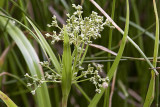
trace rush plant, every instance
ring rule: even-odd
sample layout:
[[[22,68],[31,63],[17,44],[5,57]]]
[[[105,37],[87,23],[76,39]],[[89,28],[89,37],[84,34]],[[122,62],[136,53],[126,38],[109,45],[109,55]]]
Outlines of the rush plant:
[[[74,3],[72,6],[76,11],[72,14],[74,15],[67,14],[68,19],[66,20],[67,24],[62,26],[64,27],[62,28],[59,27],[55,16],[52,17],[53,20],[52,23],[47,25],[49,27],[57,27],[59,30],[59,34],[55,31],[53,31],[53,35],[47,33],[45,37],[52,38],[51,44],[55,44],[54,43],[59,41],[63,41],[63,53],[62,58],[59,62],[61,67],[60,71],[55,70],[50,67],[51,63],[47,61],[40,62],[41,65],[52,71],[51,73],[45,72],[45,76],[41,78],[37,78],[37,75],[33,76],[31,76],[27,73],[25,76],[31,79],[33,81],[26,86],[31,86],[35,84],[36,84],[36,87],[30,93],[35,94],[36,89],[42,86],[40,85],[47,82],[60,83],[61,83],[62,91],[62,97],[63,95],[62,101],[62,105],[63,107],[67,107],[67,103],[69,94],[71,89],[71,85],[77,83],[89,80],[90,81],[94,84],[96,88],[95,90],[97,93],[101,93],[101,89],[100,88],[104,86],[104,87],[108,86],[108,84],[109,78],[102,78],[98,73],[103,71],[102,69],[103,65],[94,63],[92,64],[88,64],[88,68],[87,69],[82,66],[84,65],[82,65],[88,49],[88,45],[93,42],[92,41],[92,37],[94,39],[101,37],[100,31],[101,32],[104,28],[104,26],[107,26],[111,28],[114,28],[111,24],[109,20],[107,18],[103,23],[103,17],[98,15],[96,12],[92,11],[91,15],[88,17],[82,17],[82,12],[83,14],[82,8],[79,4],[77,7]],[[74,49],[72,51],[71,49],[71,45],[73,45]],[[94,67],[92,66],[90,65],[94,65]]]

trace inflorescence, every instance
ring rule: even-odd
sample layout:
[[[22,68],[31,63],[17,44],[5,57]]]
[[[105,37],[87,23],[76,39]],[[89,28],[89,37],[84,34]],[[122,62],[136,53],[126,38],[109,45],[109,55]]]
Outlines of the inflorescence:
[[[91,15],[88,17],[83,18],[82,16],[83,10],[82,12],[82,8],[79,4],[77,7],[74,3],[72,6],[76,11],[71,16],[68,12],[67,16],[68,18],[66,22],[65,28],[69,37],[69,41],[71,45],[72,43],[76,49],[77,54],[73,56],[73,64],[72,66],[75,66],[76,64],[76,70],[72,67],[73,69],[72,69],[74,73],[72,83],[76,83],[81,82],[87,80],[91,81],[95,86],[96,88],[95,92],[99,93],[101,92],[100,88],[103,87],[108,87],[109,78],[101,78],[101,75],[100,77],[99,72],[102,72],[102,67],[104,67],[100,64],[96,64],[94,63],[96,70],[94,70],[94,67],[91,67],[91,64],[88,64],[88,69],[85,71],[83,67],[80,65],[82,65],[81,58],[85,50],[85,46],[84,45],[92,43],[91,38],[96,39],[100,37],[101,37],[100,33],[104,28],[104,26],[107,26],[111,28],[114,28],[109,20],[107,18],[104,23],[103,21],[103,17],[98,15],[96,12],[92,11]],[[45,73],[44,77],[38,78],[37,75],[33,76],[33,77],[28,74],[25,75],[25,77],[29,78],[33,81],[31,82],[26,85],[30,87],[35,86],[37,87],[30,93],[35,94],[36,89],[46,82],[56,82],[60,83],[62,78],[61,74],[58,73],[51,68],[49,67],[49,63],[48,61],[40,62],[40,64],[44,67],[48,68],[48,69],[53,72],[51,74],[47,72]],[[51,18],[53,19],[52,23],[47,25],[49,27],[55,27],[59,28],[60,31],[58,35],[56,31],[55,32],[54,30],[52,35],[48,33],[47,32],[46,37],[51,37],[52,39],[51,43],[53,44],[61,40],[63,41],[64,39],[64,27],[62,28],[59,27],[56,19],[56,15]],[[80,71],[80,74],[77,73]],[[74,50],[73,53],[74,55]]]

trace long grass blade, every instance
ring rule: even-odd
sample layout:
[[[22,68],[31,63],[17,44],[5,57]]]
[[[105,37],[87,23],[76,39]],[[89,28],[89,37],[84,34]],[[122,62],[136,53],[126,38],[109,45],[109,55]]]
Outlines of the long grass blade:
[[[156,22],[156,29],[155,42],[154,49],[153,62],[153,66],[156,67],[157,63],[158,52],[159,48],[159,20],[157,10],[156,4],[155,0],[153,0],[154,12],[155,12]],[[151,78],[148,90],[145,101],[143,107],[147,107],[151,106],[152,103],[154,98],[155,88],[155,75],[154,71],[152,69],[151,74]],[[159,89],[156,89],[156,93],[157,95],[158,94],[157,96],[156,94],[156,102],[157,107],[158,107],[159,100],[158,102],[159,99],[158,96],[159,98]],[[159,78],[158,80],[157,78],[158,82],[157,80],[156,82],[159,83]],[[157,77],[159,77],[158,75]]]
[[[51,60],[57,71],[58,72],[60,73],[61,69],[60,65],[56,57],[51,48],[41,33],[36,26],[32,23],[30,19],[27,18],[27,19],[34,29],[42,45],[41,45],[46,51],[49,55]]]
[[[8,96],[1,91],[0,92],[0,98],[4,101],[7,106],[8,107],[18,107]]]
[[[16,43],[22,53],[29,68],[30,72],[33,75],[31,76],[37,75],[40,79],[43,76],[42,69],[39,64],[39,60],[37,55],[35,51],[32,46],[27,39],[20,29],[14,25],[10,20],[6,28],[6,32],[10,33],[9,34]],[[45,83],[44,85],[43,83],[42,87],[38,88],[36,96],[37,98],[37,102],[39,107],[45,107],[43,106],[51,107],[48,91]],[[1,27],[4,27],[6,24],[7,20],[6,18],[0,17],[0,23]]]
[[[110,89],[110,85],[105,92],[104,96],[105,94],[104,99],[104,103],[103,107],[109,107],[109,99]],[[108,49],[111,50],[112,44],[112,33],[113,29],[110,29],[109,32],[108,45]],[[112,12],[111,17],[114,21],[115,8],[116,0],[113,0],[112,5]],[[108,72],[111,66],[111,62],[108,62],[107,65],[107,70]],[[112,54],[108,53],[108,57],[111,57],[111,55]],[[117,54],[116,53],[116,55],[117,55]]]
[[[68,37],[66,29],[64,29],[64,39],[63,54],[62,59],[63,57],[62,61],[63,65],[62,76],[62,92],[63,96],[62,101],[62,105],[63,107],[67,107],[67,104],[68,96],[70,92],[72,80],[72,59],[70,46],[69,41],[69,37]]]
[[[129,27],[129,5],[128,0],[126,0],[127,9],[126,20],[125,30],[122,40],[122,44],[121,42],[120,48],[117,55],[115,60],[112,66],[111,67],[111,68],[108,73],[107,76],[109,79],[110,80],[111,80],[114,74],[114,73],[116,70],[118,66],[120,60],[122,56],[125,46],[127,38]],[[89,105],[89,107],[95,107],[100,99],[105,89],[102,89],[102,90],[101,94],[96,94],[93,99]]]

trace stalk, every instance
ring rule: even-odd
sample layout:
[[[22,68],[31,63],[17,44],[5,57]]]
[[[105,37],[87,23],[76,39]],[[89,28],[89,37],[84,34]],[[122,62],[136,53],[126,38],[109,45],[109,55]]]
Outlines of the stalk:
[[[126,0],[127,9],[126,20],[125,29],[124,34],[122,40],[122,44],[121,42],[120,48],[117,55],[115,60],[111,67],[111,68],[108,73],[107,76],[109,79],[110,80],[111,80],[114,74],[115,73],[118,66],[120,60],[122,56],[125,46],[127,38],[129,27],[129,5],[128,0]],[[96,106],[103,94],[105,89],[103,88],[101,88],[101,93],[100,94],[96,94],[90,103],[88,107],[96,107]],[[91,1],[91,2],[96,4],[97,3],[92,0]]]
[[[159,19],[157,9],[155,0],[153,0],[154,9],[156,20],[156,33],[155,37],[156,35],[155,44],[154,57],[156,58],[152,59],[156,61],[155,62],[153,61],[155,63],[153,63],[155,66],[155,68],[157,64],[157,60],[159,48]],[[155,84],[156,90],[155,88],[155,93],[156,107],[159,107],[159,75],[156,75],[155,80]]]
[[[70,93],[72,78],[72,59],[70,46],[69,42],[69,38],[66,31],[66,27],[64,30],[64,43],[63,54],[62,59],[63,57],[62,61],[63,65],[62,74],[62,97],[63,95],[62,102],[62,107],[67,107],[67,103],[69,94]]]
[[[104,104],[103,107],[109,107],[109,96],[110,92],[110,88],[109,86],[105,92],[104,100]],[[114,30],[110,29],[109,32],[109,40],[108,49],[111,50],[112,40],[112,31]],[[114,21],[115,6],[116,0],[113,0],[112,7],[112,12],[111,17]],[[108,62],[107,65],[107,71],[109,71],[111,64],[111,62]],[[111,56],[111,55],[109,52],[108,55],[109,59]],[[107,104],[107,102],[108,102],[108,103]]]
[[[147,107],[151,106],[152,103],[154,99],[155,89],[155,81],[157,85],[158,86],[157,82],[158,84],[159,82],[159,76],[158,74],[155,80],[155,73],[152,68],[151,74],[151,78],[148,90],[145,101],[143,107]],[[156,68],[157,63],[157,59],[159,47],[159,22],[157,10],[156,4],[155,0],[153,0],[154,12],[155,12],[156,24],[156,30],[155,41],[154,50],[153,63],[153,67]],[[157,100],[159,100],[158,96],[159,98],[159,89],[157,86],[156,93],[156,106],[158,107],[159,101]]]
[[[136,0],[131,0],[131,4],[132,4],[135,17],[135,21],[137,25],[141,25],[140,24],[139,16],[137,8],[135,1]],[[139,36],[138,39],[139,45],[142,50],[144,50],[143,41],[143,40],[142,36]],[[138,30],[138,32],[137,30],[138,36],[141,32]]]
[[[67,95],[63,95],[62,100],[62,107],[67,107],[68,95],[66,94]]]

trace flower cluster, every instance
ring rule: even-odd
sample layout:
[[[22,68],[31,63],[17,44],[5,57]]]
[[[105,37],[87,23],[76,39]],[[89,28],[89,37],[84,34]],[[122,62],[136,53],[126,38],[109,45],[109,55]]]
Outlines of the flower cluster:
[[[31,76],[27,73],[24,75],[25,77],[31,80],[31,82],[27,83],[27,86],[30,87],[34,87],[32,91],[30,92],[34,95],[36,90],[40,87],[42,87],[40,86],[44,83],[53,82],[57,82],[57,83],[61,82],[61,76],[57,74],[52,73],[50,74],[47,72],[46,71],[44,77],[38,78],[38,76],[37,75]]]
[[[102,92],[101,91],[100,88],[103,87],[104,87],[104,83],[105,83],[109,82],[109,78],[101,78],[101,75],[100,77],[99,72],[102,72],[102,69],[103,65],[99,64],[95,64],[94,62],[94,65],[96,65],[96,70],[94,70],[94,67],[91,67],[91,64],[88,64],[88,68],[87,71],[82,71],[81,75],[78,77],[78,79],[82,77],[86,78],[89,77],[90,77],[89,80],[95,85],[96,89],[95,91],[98,93]]]
[[[37,75],[31,76],[27,73],[24,75],[25,77],[31,80],[31,81],[32,82],[28,83],[27,84],[28,87],[32,87],[33,86],[34,87],[35,86],[34,90],[33,90],[30,92],[34,95],[36,90],[40,87],[41,87],[42,84],[48,82],[59,82],[57,83],[61,82],[61,75],[60,75],[54,71],[53,70],[53,68],[52,70],[49,66],[49,62],[47,61],[42,61],[44,62],[40,62],[40,63],[42,66],[47,68],[51,70],[52,72],[53,71],[54,72],[49,74],[50,73],[46,72],[45,73],[44,77],[38,78],[38,76]]]
[[[70,40],[70,44],[74,43],[73,44],[75,45],[80,44],[84,42],[88,44],[88,43],[92,43],[91,38],[98,39],[96,38],[101,37],[100,33],[104,28],[104,26],[108,26],[112,28],[114,28],[113,27],[108,19],[107,18],[105,22],[102,21],[104,20],[102,16],[98,16],[98,14],[96,12],[92,11],[92,14],[88,17],[83,18],[82,16],[83,10],[82,12],[82,7],[79,5],[77,6],[74,4],[71,6],[77,10],[71,16],[68,12],[67,16],[68,18],[66,22],[67,24],[65,26],[67,30],[67,34],[68,34]],[[48,24],[48,27],[55,26],[53,27],[57,27],[61,30],[59,34],[57,35],[55,31],[53,31],[53,35],[51,35],[48,33],[45,35],[48,37],[52,37],[52,43],[54,43],[56,41],[63,40],[64,35],[63,34],[64,28],[61,29],[58,25],[57,23],[56,16],[53,16],[53,20],[51,24]]]
[[[41,87],[42,83],[44,83],[45,79],[44,81],[44,78],[39,79],[37,76],[38,75],[30,76],[27,72],[24,76],[27,78],[29,78],[33,81],[29,83],[27,83],[28,88],[29,87],[31,87],[36,85],[36,88],[33,88],[35,89],[30,92],[34,95],[36,90],[40,87]]]
[[[60,31],[58,35],[56,31],[55,32],[54,30],[52,35],[48,33],[47,32],[46,37],[48,37],[52,38],[52,44],[60,40],[64,40],[64,32],[65,30],[69,38],[69,43],[74,45],[74,50],[72,54],[72,69],[74,74],[72,78],[72,83],[76,83],[81,82],[87,80],[91,81],[95,86],[96,88],[95,92],[99,93],[101,92],[100,88],[103,87],[108,87],[109,78],[101,78],[101,75],[100,77],[99,72],[102,72],[103,65],[94,63],[93,65],[96,67],[91,67],[91,64],[88,65],[88,68],[85,72],[84,69],[82,66],[83,60],[80,59],[83,59],[85,56],[86,51],[87,53],[86,44],[92,43],[91,38],[96,39],[100,37],[101,37],[100,33],[104,28],[104,26],[109,26],[110,28],[114,28],[109,20],[107,18],[104,23],[103,21],[103,17],[98,15],[97,13],[93,11],[89,17],[82,17],[82,12],[83,14],[82,8],[79,4],[77,7],[74,3],[72,6],[77,10],[72,14],[74,15],[67,14],[68,19],[67,19],[65,27],[61,28],[59,27],[55,16],[52,17],[53,20],[52,23],[47,25],[49,27],[55,27],[59,28]],[[62,77],[61,73],[58,73],[48,66],[51,64],[47,61],[40,62],[40,64],[44,67],[45,67],[51,71],[53,72],[51,73],[46,72],[44,76],[44,77],[39,78],[37,75],[33,76],[31,76],[28,74],[27,74],[24,76],[32,80],[32,82],[27,84],[27,86],[31,86],[29,87],[35,86],[35,89],[30,93],[35,94],[36,89],[46,82],[56,82],[60,83],[62,79]],[[83,77],[86,78],[83,80],[79,80]],[[79,76],[79,72],[80,70],[80,74]],[[64,66],[62,65],[61,65],[62,67]],[[96,70],[93,69],[96,68]]]

